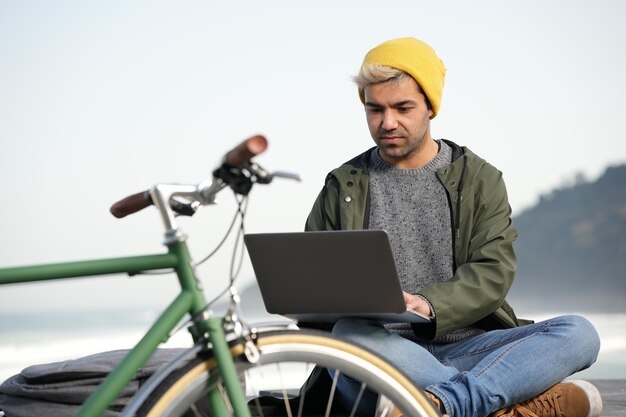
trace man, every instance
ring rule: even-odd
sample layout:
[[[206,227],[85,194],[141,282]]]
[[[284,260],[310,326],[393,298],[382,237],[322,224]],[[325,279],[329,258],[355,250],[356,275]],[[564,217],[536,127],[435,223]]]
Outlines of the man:
[[[400,38],[381,43],[366,55],[356,81],[371,135],[377,145],[330,172],[306,222],[306,230],[361,229],[385,229],[389,234],[407,306],[433,319],[429,325],[383,324],[368,320],[344,319],[335,324],[333,333],[372,349],[401,369],[422,389],[441,412],[453,416],[551,416],[580,417],[600,416],[601,400],[597,389],[585,381],[559,382],[574,373],[590,366],[597,357],[600,342],[594,327],[581,316],[565,316],[534,324],[518,319],[504,298],[513,283],[516,265],[513,243],[518,235],[510,220],[511,211],[501,172],[467,149],[447,140],[432,140],[429,123],[439,111],[446,68],[430,46],[414,38]],[[342,379],[340,393],[349,397],[353,388],[349,379]]]

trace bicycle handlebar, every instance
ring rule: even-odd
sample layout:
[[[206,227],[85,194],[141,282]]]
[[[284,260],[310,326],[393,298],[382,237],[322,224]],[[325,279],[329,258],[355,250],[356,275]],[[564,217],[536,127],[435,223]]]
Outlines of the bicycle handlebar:
[[[256,135],[247,139],[225,154],[222,165],[232,168],[238,168],[248,165],[253,157],[266,150],[268,145],[267,139],[261,135]],[[122,199],[112,205],[110,209],[111,214],[117,218],[122,218],[139,211],[153,204],[149,190],[133,194]]]
[[[139,211],[153,204],[149,191],[143,191],[126,197],[113,204],[110,209],[111,214],[117,218],[122,218]]]
[[[245,140],[226,154],[224,158],[224,163],[231,167],[240,167],[249,163],[254,156],[261,153],[267,149],[268,143],[267,139],[263,136],[259,135],[255,135]]]

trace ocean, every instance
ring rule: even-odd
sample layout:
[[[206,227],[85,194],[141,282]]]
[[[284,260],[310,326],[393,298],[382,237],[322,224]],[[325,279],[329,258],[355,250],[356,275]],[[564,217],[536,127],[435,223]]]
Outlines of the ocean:
[[[0,382],[19,372],[24,368],[31,365],[66,360],[105,351],[131,348],[158,316],[158,309],[141,309],[141,310],[87,311],[61,311],[41,313],[4,313],[0,315]],[[594,324],[600,335],[602,342],[601,352],[597,361],[591,368],[574,376],[589,379],[626,379],[626,314],[582,314]],[[183,330],[173,336],[165,347],[183,347],[191,345],[191,339],[187,331]],[[247,317],[250,323],[267,320],[270,316],[263,317]],[[548,315],[537,315],[532,319],[541,320],[548,317]]]

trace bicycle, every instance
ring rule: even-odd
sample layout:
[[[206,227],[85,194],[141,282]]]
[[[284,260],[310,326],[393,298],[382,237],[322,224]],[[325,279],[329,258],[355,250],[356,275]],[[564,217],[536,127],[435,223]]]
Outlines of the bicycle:
[[[394,408],[409,416],[433,417],[439,415],[419,390],[400,372],[374,354],[359,347],[332,337],[326,333],[299,329],[294,323],[255,327],[247,324],[240,316],[240,301],[231,276],[230,290],[230,307],[223,317],[212,316],[188,250],[185,237],[175,221],[178,215],[193,215],[200,206],[216,204],[216,194],[228,186],[240,197],[238,213],[243,226],[242,204],[254,184],[268,184],[276,177],[295,177],[284,173],[270,173],[250,159],[267,148],[267,139],[257,135],[246,140],[226,154],[223,162],[213,173],[212,178],[197,185],[159,184],[147,191],[134,194],[115,203],[111,208],[112,215],[121,218],[153,205],[157,208],[165,228],[166,253],[162,254],[16,267],[0,269],[0,285],[119,273],[135,274],[174,269],[182,289],[137,344],[108,376],[83,405],[76,416],[83,417],[99,416],[108,408],[137,372],[172,334],[186,326],[195,344],[153,374],[137,392],[122,412],[122,416],[164,416],[199,415],[248,417],[275,414],[288,416],[313,414],[334,415],[338,413],[354,416],[365,397],[378,398],[376,415],[389,415]],[[337,382],[341,374],[362,382],[353,404],[338,404]],[[322,389],[323,398],[311,388],[317,374],[332,375],[331,387]],[[256,385],[268,382],[269,377],[278,378],[279,385],[259,389]],[[297,379],[296,386],[284,384],[286,378]],[[300,371],[299,378],[293,376]]]

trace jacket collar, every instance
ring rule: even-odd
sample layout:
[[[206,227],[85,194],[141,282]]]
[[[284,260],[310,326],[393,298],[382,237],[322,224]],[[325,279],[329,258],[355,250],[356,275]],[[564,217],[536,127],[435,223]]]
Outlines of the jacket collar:
[[[348,165],[352,167],[361,169],[366,175],[368,172],[368,168],[371,157],[371,153],[376,147],[375,145],[359,155],[344,163],[344,165]],[[452,162],[456,161],[459,158],[464,154],[464,149],[453,141],[446,139],[440,139],[452,148]]]

